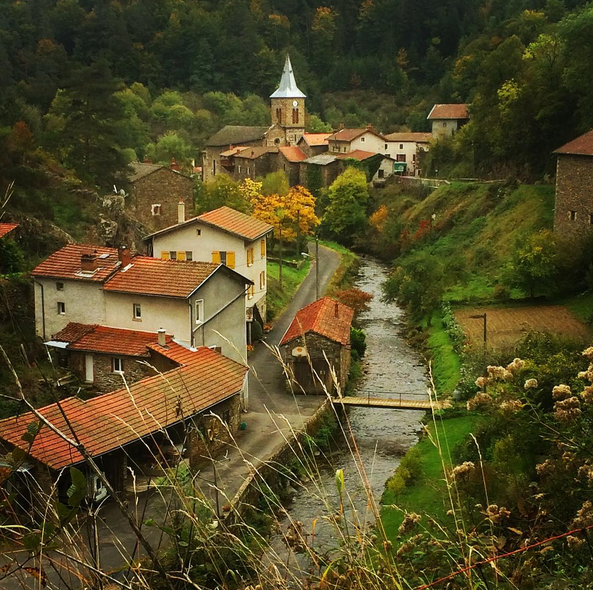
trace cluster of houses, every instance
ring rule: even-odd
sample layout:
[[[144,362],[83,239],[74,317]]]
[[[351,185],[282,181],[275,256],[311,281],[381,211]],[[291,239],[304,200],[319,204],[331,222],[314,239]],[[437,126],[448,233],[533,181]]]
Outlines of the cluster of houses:
[[[287,55],[279,87],[271,96],[271,126],[265,127],[227,125],[208,140],[203,156],[203,180],[207,182],[223,173],[238,181],[248,178],[253,179],[281,169],[286,173],[292,186],[298,184],[310,188],[319,184],[327,186],[349,165],[356,164],[364,167],[373,183],[378,186],[394,174],[417,176],[421,174],[420,153],[428,150],[431,139],[454,134],[469,118],[467,104],[435,104],[428,117],[432,124],[432,133],[419,133],[407,132],[384,135],[369,126],[355,129],[341,128],[332,133],[306,133],[305,95],[297,86],[290,60]]]

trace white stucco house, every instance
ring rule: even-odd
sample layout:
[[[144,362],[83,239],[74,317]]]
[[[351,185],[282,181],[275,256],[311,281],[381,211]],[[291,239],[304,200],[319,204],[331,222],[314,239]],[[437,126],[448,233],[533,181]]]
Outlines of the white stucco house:
[[[185,219],[185,206],[180,202],[178,220],[177,224],[144,237],[148,255],[165,260],[175,259],[208,262],[225,265],[248,279],[252,283],[245,296],[245,313],[248,324],[256,317],[261,323],[266,321],[267,268],[267,239],[274,227],[267,223],[228,207],[224,206],[189,219]]]
[[[419,176],[421,171],[419,164],[419,152],[424,151],[428,151],[430,142],[432,138],[432,133],[412,132],[397,132],[383,136],[385,137],[384,154],[391,157],[395,160],[395,171],[400,174],[412,176]]]
[[[468,104],[435,104],[431,110],[427,118],[432,124],[432,138],[451,136],[457,132],[469,119]]]
[[[328,152],[332,154],[346,153],[357,150],[375,153],[384,153],[384,137],[373,129],[370,124],[365,128],[352,129],[350,128],[341,128],[327,138],[328,146]]]
[[[221,263],[203,262],[190,263],[179,260],[164,260],[143,256],[132,256],[128,250],[85,245],[68,245],[52,255],[33,270],[37,335],[51,344],[52,337],[72,322],[155,333],[162,329],[182,345],[192,347],[205,346],[215,348],[229,358],[244,363],[246,358],[246,333],[244,327],[244,307],[245,293],[253,286],[250,280]]]

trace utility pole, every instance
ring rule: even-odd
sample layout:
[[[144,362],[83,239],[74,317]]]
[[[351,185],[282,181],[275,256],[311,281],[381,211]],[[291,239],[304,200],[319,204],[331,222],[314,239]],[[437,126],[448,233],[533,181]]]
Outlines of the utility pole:
[[[282,224],[280,221],[279,228],[279,283],[281,291],[282,289],[282,278],[283,258],[283,253],[282,230]]]
[[[469,315],[470,319],[482,319],[483,321],[483,342],[484,356],[486,356],[487,346],[487,313],[483,313],[483,314],[474,315],[470,316]]]
[[[315,238],[315,264],[316,286],[316,300],[319,300],[319,236],[316,231]]]

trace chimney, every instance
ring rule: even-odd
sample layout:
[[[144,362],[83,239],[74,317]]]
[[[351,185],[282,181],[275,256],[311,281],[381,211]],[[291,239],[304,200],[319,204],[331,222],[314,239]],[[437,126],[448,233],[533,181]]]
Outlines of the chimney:
[[[171,169],[176,171],[180,171],[180,165],[176,162],[175,158],[171,158],[171,162],[170,167]]]
[[[131,262],[131,255],[130,250],[125,246],[121,246],[123,247],[118,248],[118,258],[121,263],[121,267],[124,268],[130,264]]]
[[[97,259],[96,252],[86,252],[81,254],[81,272],[92,272],[96,270],[97,266]]]
[[[185,205],[183,198],[182,200],[181,198],[178,204],[178,223],[180,224],[185,222],[186,220]]]
[[[366,127],[368,131],[369,130],[372,130],[373,128],[372,124],[371,123],[367,123]]]
[[[158,339],[158,343],[160,347],[166,347],[166,333],[165,329],[161,328],[157,330]]]
[[[334,312],[335,314],[335,318],[338,318],[339,316],[339,306],[338,302],[335,302]]]

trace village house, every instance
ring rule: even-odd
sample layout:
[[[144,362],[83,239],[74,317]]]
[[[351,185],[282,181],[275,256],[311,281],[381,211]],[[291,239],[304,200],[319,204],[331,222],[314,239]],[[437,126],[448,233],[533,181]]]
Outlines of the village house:
[[[297,146],[286,146],[278,148],[278,156],[277,169],[282,171],[286,174],[290,187],[299,184],[300,174],[300,162],[301,162],[307,159],[307,155]]]
[[[309,158],[300,162],[299,167],[299,184],[313,190],[331,185],[340,173],[340,162],[336,156],[329,153],[323,153]]]
[[[292,378],[289,385],[296,393],[315,394],[332,393],[338,387],[342,393],[347,381],[350,368],[350,330],[354,313],[352,309],[328,297],[323,297],[300,310],[281,339],[280,346],[284,361]],[[336,382],[334,383],[332,375],[335,371]]]
[[[328,151],[329,147],[328,139],[333,133],[311,133],[305,132],[301,138],[297,143],[297,145],[306,155],[306,157],[312,157]]]
[[[468,122],[469,118],[468,108],[466,104],[435,104],[426,118],[432,123],[432,137],[436,139],[442,137],[446,137],[454,135],[460,128]]]
[[[593,234],[593,193],[591,189],[593,185],[593,130],[592,130],[560,147],[553,153],[557,155],[555,204],[554,217],[554,232],[573,239],[583,239]]]
[[[297,86],[290,59],[287,55],[279,86],[275,92],[270,95],[271,103],[270,107],[271,123],[270,127],[240,126],[226,126],[206,141],[206,148],[203,154],[203,180],[208,183],[219,174],[226,174],[236,179],[250,178],[267,173],[275,168],[276,160],[270,154],[277,154],[277,148],[285,146],[295,146],[305,132],[306,115],[305,102],[306,96]],[[242,157],[240,148],[253,148],[253,154],[246,152]],[[260,159],[264,160],[263,164],[254,162]],[[264,148],[276,148],[269,151]],[[275,167],[268,170],[269,165]]]
[[[173,167],[148,163],[135,162],[129,165],[133,171],[128,178],[130,207],[136,219],[149,230],[157,230],[175,223],[177,215],[177,204],[181,198],[188,203],[193,203],[194,183],[192,178],[181,173],[173,162]]]
[[[16,223],[0,223],[0,239],[4,238],[6,236],[10,233],[17,229],[20,225]]]
[[[380,153],[369,152],[362,150],[353,150],[353,151],[342,154],[336,156],[340,163],[340,172],[343,172],[350,164],[363,164],[363,168],[367,174],[367,178],[370,176],[369,180],[375,185],[381,185],[389,177],[394,174],[394,159]]]
[[[180,214],[177,224],[145,237],[144,241],[149,255],[164,259],[189,260],[222,264],[242,275],[251,283],[245,297],[244,318],[246,313],[248,333],[251,322],[254,318],[264,325],[266,314],[267,274],[267,239],[274,228],[269,224],[226,206],[186,220],[183,204],[179,203]]]
[[[395,161],[395,173],[412,176],[420,176],[421,172],[419,165],[419,153],[428,151],[430,142],[432,138],[432,133],[410,132],[398,132],[385,135],[385,155],[392,157]]]
[[[365,128],[356,129],[342,128],[328,137],[328,141],[329,153],[333,154],[346,153],[357,150],[361,150],[376,153],[384,153],[385,140],[383,136],[374,130],[370,124]]]
[[[41,415],[68,438],[78,440],[98,465],[116,492],[124,491],[131,471],[139,475],[162,475],[162,469],[174,465],[181,454],[189,455],[191,467],[196,468],[215,450],[229,443],[239,428],[245,399],[247,367],[205,347],[189,349],[168,338],[160,337],[155,333],[151,343],[143,335],[135,346],[146,349],[155,365],[167,368],[163,373],[145,377],[130,385],[85,401],[77,397],[71,397],[38,409]],[[85,459],[78,450],[43,423],[30,445],[23,437],[30,427],[39,424],[39,419],[29,411],[0,421],[0,446],[5,453],[18,448],[26,453],[27,459],[20,471],[29,477],[20,479],[20,496],[30,503],[34,501],[37,485],[45,492],[57,481],[60,496],[64,498],[71,483],[68,468],[75,466],[86,473],[90,498],[95,499],[102,485],[85,464]],[[134,342],[134,336],[128,336],[124,340],[128,346]],[[34,479],[35,485],[25,488],[30,476]]]
[[[36,331],[46,342],[72,322],[157,333],[161,328],[181,343],[188,346],[211,346],[220,350],[227,356],[241,362],[246,358],[246,339],[243,324],[245,312],[244,298],[251,281],[219,262],[185,262],[178,260],[162,260],[140,255],[132,256],[128,250],[84,245],[68,245],[52,255],[33,270],[35,299]]]

